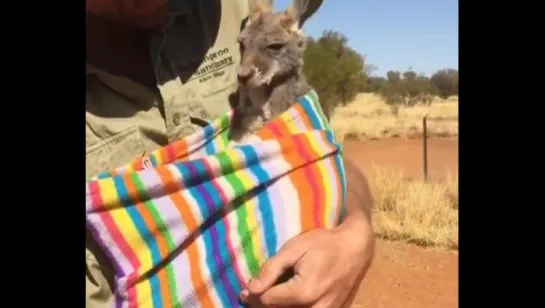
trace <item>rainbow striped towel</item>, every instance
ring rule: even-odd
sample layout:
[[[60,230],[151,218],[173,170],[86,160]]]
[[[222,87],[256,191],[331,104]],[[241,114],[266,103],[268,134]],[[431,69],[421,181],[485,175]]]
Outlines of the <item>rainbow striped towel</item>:
[[[263,263],[277,252],[286,241],[303,232],[316,227],[330,228],[338,224],[341,218],[345,195],[345,181],[339,146],[335,141],[318,104],[316,93],[312,91],[300,99],[298,103],[261,129],[249,144],[228,148],[228,129],[232,114],[225,115],[201,131],[158,150],[146,157],[112,171],[103,173],[86,182],[86,213],[87,225],[96,240],[108,254],[116,270],[116,307],[130,308],[155,307],[242,307],[238,300],[239,294],[251,276],[256,274]]]

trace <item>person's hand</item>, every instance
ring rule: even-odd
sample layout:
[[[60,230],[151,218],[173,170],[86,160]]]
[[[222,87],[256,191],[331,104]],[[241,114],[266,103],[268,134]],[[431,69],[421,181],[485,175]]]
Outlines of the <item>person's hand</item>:
[[[241,296],[242,301],[258,306],[273,307],[343,308],[350,306],[354,299],[365,274],[371,263],[374,253],[374,237],[369,223],[354,222],[344,222],[341,226],[331,230],[317,229],[298,236],[287,242],[276,255],[264,264],[258,276],[250,280],[246,289],[242,291]],[[278,279],[285,271],[293,268],[294,276],[286,282],[275,285]]]

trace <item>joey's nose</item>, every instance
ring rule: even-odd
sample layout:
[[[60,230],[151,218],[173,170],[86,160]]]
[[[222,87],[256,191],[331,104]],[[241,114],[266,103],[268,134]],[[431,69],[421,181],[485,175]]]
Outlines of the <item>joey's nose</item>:
[[[242,83],[244,83],[251,79],[254,74],[255,74],[255,70],[252,68],[243,68],[241,67],[238,73],[238,81]]]

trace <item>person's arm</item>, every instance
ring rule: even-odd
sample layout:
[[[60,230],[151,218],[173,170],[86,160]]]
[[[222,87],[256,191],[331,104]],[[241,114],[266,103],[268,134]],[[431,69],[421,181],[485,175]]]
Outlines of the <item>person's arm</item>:
[[[347,188],[346,211],[346,215],[345,220],[341,223],[341,227],[358,228],[362,231],[371,233],[368,235],[372,236],[371,218],[372,214],[372,209],[374,202],[368,182],[365,176],[353,162],[345,156],[343,160],[346,178]]]

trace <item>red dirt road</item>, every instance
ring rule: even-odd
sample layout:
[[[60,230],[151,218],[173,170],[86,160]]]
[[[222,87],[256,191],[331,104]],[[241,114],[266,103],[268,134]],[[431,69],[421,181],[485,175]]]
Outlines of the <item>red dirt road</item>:
[[[458,256],[456,252],[436,251],[402,243],[390,243],[378,239],[374,262],[368,273],[352,306],[354,308],[429,308],[458,307]],[[416,139],[409,140],[397,139],[390,139],[365,143],[348,140],[344,142],[345,153],[368,175],[372,176],[372,166],[402,168],[410,178],[422,178],[422,140]],[[458,140],[454,138],[448,139],[432,139],[428,140],[429,175],[433,178],[444,177],[447,172],[456,172],[458,167]]]
[[[390,167],[402,169],[409,177],[415,179],[423,177],[423,148],[421,139],[385,139],[387,140],[372,141],[365,143],[353,140],[348,140],[344,142],[344,147],[346,155],[352,159],[359,167],[367,173],[371,173],[373,164],[382,167]],[[456,173],[458,169],[458,138],[433,138],[428,140],[428,175],[432,178],[444,177],[448,173]]]
[[[357,297],[352,306],[354,308],[398,308],[443,308],[458,307],[458,255],[454,252],[435,251],[401,243],[390,243],[378,239],[373,264],[363,282]]]

